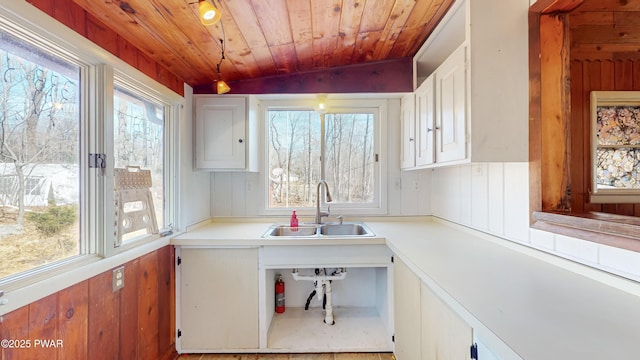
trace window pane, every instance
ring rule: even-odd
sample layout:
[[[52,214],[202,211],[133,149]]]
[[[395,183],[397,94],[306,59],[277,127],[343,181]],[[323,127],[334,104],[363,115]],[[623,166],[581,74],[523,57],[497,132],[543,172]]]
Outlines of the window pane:
[[[597,106],[596,132],[598,148],[596,154],[596,185],[598,189],[614,189],[618,188],[631,189],[640,189],[640,106]]]
[[[320,117],[315,111],[272,111],[267,112],[268,123],[269,195],[269,208],[276,208],[280,207],[291,208],[312,207],[315,203],[315,186],[320,178]]]
[[[81,253],[79,215],[80,184],[79,180],[80,68],[57,57],[28,44],[6,33],[0,32],[0,108],[0,277],[4,277],[77,255]]]
[[[325,150],[326,162],[325,169],[326,179],[329,184],[334,203],[371,203],[374,199],[374,119],[373,114],[329,114],[325,114],[326,128],[326,146]]]
[[[640,149],[626,149],[598,148],[597,153],[596,182],[599,189],[613,189],[617,188],[634,189],[640,189]]]
[[[164,227],[164,142],[165,107],[139,94],[135,94],[120,87],[116,87],[114,101],[114,140],[115,168],[138,167],[142,170],[149,170],[151,174],[151,191],[153,206],[151,210],[155,216],[159,228]],[[125,213],[147,210],[138,200],[123,204]],[[146,228],[124,234],[122,240],[127,240],[147,233]]]

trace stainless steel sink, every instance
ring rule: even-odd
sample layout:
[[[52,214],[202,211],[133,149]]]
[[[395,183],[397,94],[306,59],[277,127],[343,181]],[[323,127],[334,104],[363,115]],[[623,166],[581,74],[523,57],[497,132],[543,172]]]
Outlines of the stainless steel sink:
[[[344,223],[340,224],[327,224],[321,225],[319,230],[321,235],[336,236],[345,235],[364,236],[370,234],[370,232],[363,224],[355,223]]]
[[[295,237],[313,237],[317,238],[340,237],[368,237],[375,236],[371,230],[363,223],[347,222],[343,223],[306,224],[297,227],[297,228],[286,225],[273,224],[262,237],[266,238]]]
[[[272,236],[279,236],[277,237],[286,236],[293,236],[297,237],[304,236],[311,236],[316,235],[317,231],[317,226],[305,226],[291,227],[287,225],[279,225],[275,226],[272,226],[266,235],[271,237]]]

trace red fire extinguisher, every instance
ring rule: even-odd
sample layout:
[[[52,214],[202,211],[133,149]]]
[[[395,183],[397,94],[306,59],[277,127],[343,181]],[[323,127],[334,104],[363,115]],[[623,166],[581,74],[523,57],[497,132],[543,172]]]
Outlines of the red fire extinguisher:
[[[275,284],[275,313],[285,313],[285,284],[282,275],[278,275]]]

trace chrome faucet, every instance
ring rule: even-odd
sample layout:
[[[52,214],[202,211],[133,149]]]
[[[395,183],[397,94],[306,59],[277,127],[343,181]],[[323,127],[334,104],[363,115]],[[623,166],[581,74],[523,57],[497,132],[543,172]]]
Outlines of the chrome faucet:
[[[325,212],[321,212],[320,207],[320,189],[322,185],[324,185],[326,193],[326,202],[332,202],[332,198],[330,194],[328,185],[325,180],[320,180],[318,184],[317,183],[316,204],[316,210],[315,223],[317,224],[321,224],[322,222],[322,217],[330,216],[329,215],[329,207],[326,213]]]

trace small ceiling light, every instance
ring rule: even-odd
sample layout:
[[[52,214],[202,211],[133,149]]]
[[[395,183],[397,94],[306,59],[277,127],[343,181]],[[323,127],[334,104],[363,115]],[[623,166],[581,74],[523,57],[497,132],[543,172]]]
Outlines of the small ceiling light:
[[[327,111],[326,96],[324,95],[319,95],[317,99],[317,104],[315,108],[315,111],[322,114],[326,113]]]
[[[217,93],[220,94],[224,94],[230,91],[230,88],[228,84],[223,80],[218,80],[217,83]]]
[[[200,0],[198,8],[199,8],[200,19],[202,24],[206,26],[212,25],[218,22],[221,18],[221,12],[211,3],[207,0]]]

